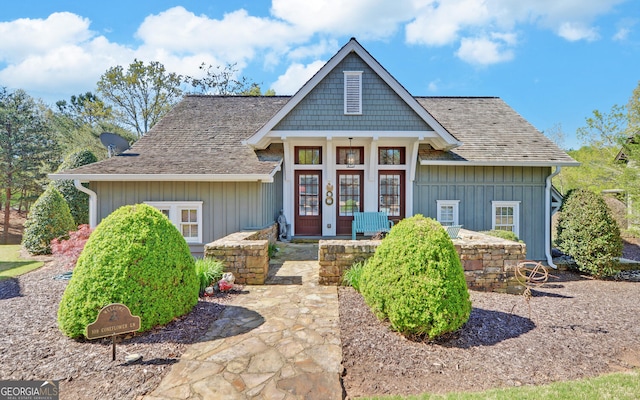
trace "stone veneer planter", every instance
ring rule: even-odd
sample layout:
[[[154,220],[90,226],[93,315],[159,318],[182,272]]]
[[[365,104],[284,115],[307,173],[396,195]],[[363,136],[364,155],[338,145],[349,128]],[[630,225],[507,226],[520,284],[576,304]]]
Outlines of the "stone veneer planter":
[[[525,260],[526,250],[526,244],[506,240],[483,234],[462,229],[459,234],[459,238],[452,241],[461,259],[468,287],[473,290],[521,294],[525,288],[513,277],[516,265]],[[344,271],[356,262],[365,260],[373,255],[380,242],[379,240],[320,240],[319,245],[318,256],[320,267],[319,280],[322,285],[341,285]]]
[[[268,273],[269,263],[268,247],[270,243],[275,243],[278,232],[277,223],[266,228],[258,230],[237,232],[205,245],[204,250],[204,258],[215,258],[221,260],[225,266],[225,272],[232,272],[235,277],[235,282],[241,284],[252,284],[259,285],[264,284]]]

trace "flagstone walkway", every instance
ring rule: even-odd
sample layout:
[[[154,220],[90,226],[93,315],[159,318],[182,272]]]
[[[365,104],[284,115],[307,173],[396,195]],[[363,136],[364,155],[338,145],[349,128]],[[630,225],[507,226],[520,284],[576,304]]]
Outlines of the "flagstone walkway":
[[[339,325],[337,288],[318,285],[317,244],[286,244],[270,266],[269,277],[265,285],[247,287],[210,327],[201,342],[191,345],[178,362],[146,400],[175,399],[318,399],[327,400],[344,398],[340,379],[342,358]],[[281,264],[277,260],[288,260]]]

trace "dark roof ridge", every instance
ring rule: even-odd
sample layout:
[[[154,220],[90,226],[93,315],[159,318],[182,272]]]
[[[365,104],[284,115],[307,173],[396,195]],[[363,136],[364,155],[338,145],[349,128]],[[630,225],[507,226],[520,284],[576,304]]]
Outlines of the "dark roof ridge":
[[[435,99],[439,98],[450,99],[500,99],[500,97],[498,96],[426,96],[422,95],[420,96],[414,96],[414,98],[430,98]]]
[[[255,96],[257,95],[228,95],[210,94],[188,93],[183,96],[186,97],[197,97],[208,98],[206,97],[215,98],[288,98],[293,97],[290,95],[271,95],[267,96],[263,95]]]

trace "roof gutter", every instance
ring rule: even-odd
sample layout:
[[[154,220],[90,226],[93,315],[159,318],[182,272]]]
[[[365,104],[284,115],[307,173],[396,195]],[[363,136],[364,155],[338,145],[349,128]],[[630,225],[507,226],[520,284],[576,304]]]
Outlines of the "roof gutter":
[[[262,182],[269,183],[273,182],[273,177],[272,173],[268,174],[73,174],[58,173],[54,174],[49,174],[48,177],[53,180],[78,180],[82,182],[97,181],[176,181],[203,182]]]
[[[508,166],[513,167],[517,166],[524,167],[543,167],[576,166],[580,166],[580,162],[564,162],[556,163],[545,161],[468,161],[464,160],[458,161],[432,160],[420,160],[420,165],[431,166]]]
[[[89,195],[89,224],[91,229],[95,229],[97,225],[97,194],[91,190],[82,185],[79,179],[73,179],[74,186],[80,191],[85,193]]]
[[[559,174],[562,167],[558,164],[555,171],[546,178],[545,191],[545,254],[548,265],[556,270],[558,268],[553,262],[551,251],[551,200],[552,178]]]

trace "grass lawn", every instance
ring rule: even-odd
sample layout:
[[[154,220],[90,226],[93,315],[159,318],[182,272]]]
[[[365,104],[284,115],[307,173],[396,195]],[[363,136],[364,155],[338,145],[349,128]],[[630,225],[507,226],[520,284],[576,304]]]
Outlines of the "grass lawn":
[[[25,273],[41,267],[44,263],[40,261],[30,260],[24,259],[20,257],[20,251],[21,245],[0,245],[0,280],[21,275]]]
[[[425,394],[417,396],[389,396],[365,398],[360,399],[409,400],[471,400],[484,399],[507,400],[515,399],[524,400],[529,399],[533,400],[544,399],[554,400],[571,399],[638,399],[640,391],[640,370],[637,369],[629,373],[615,373],[577,381],[563,382],[557,382],[549,385],[499,389],[494,389],[483,392],[473,393],[453,393],[445,395],[437,395]]]

